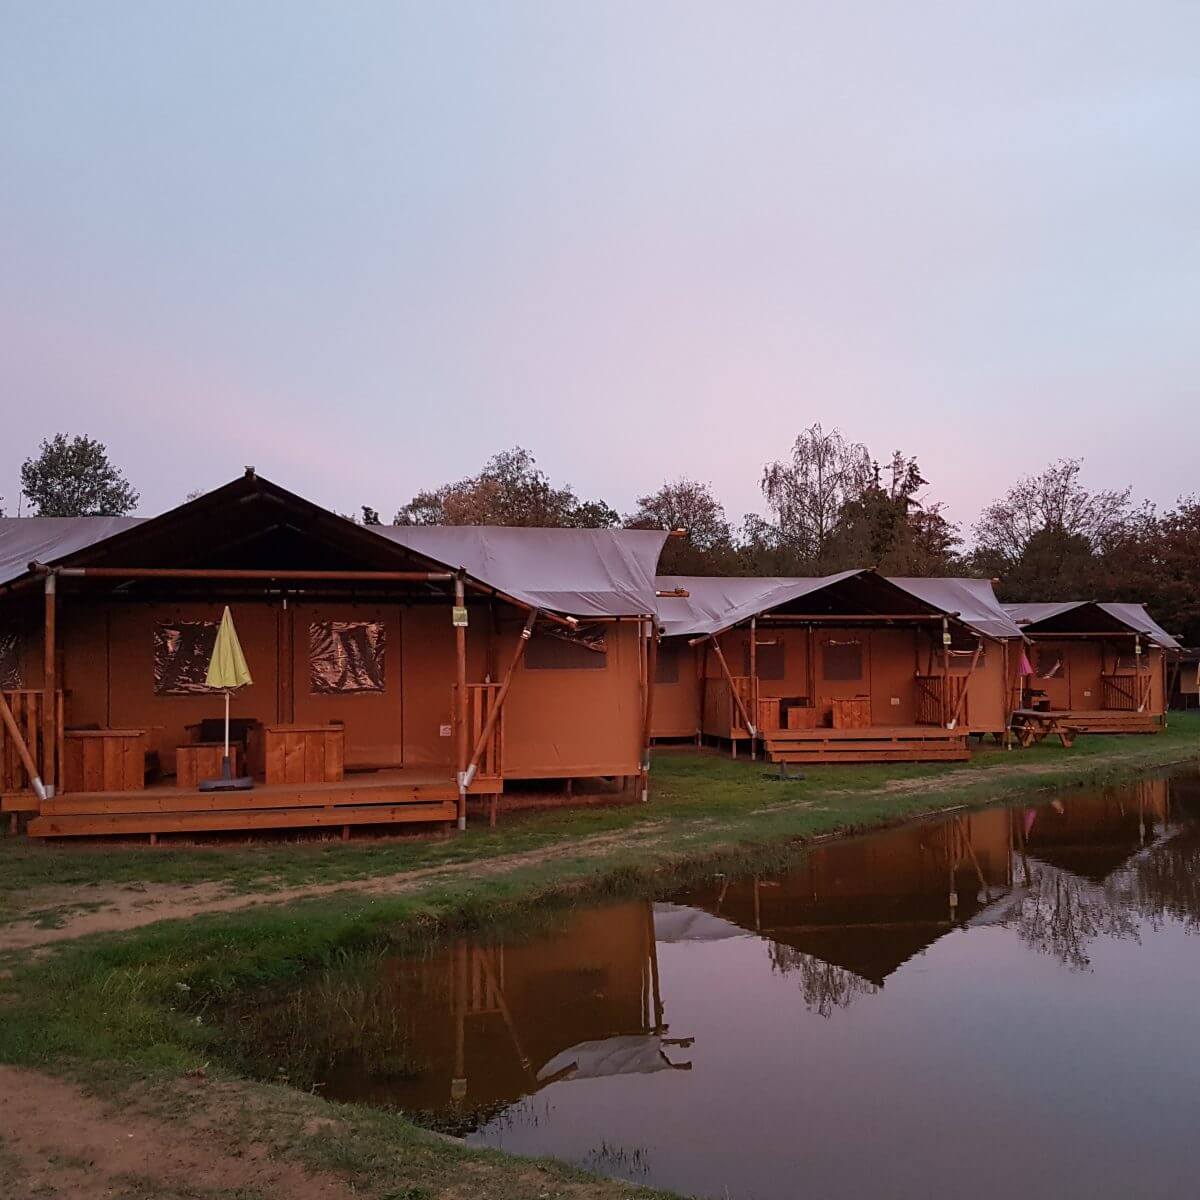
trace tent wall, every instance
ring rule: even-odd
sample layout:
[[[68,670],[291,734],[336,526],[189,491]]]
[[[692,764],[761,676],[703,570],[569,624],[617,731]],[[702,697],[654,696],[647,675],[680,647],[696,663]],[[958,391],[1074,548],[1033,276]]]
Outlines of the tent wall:
[[[639,622],[614,622],[606,625],[606,665],[601,669],[542,669],[530,667],[528,657],[519,666],[505,709],[505,775],[510,778],[577,777],[637,774],[641,764],[644,717]],[[501,621],[497,645],[501,671],[512,657],[519,631],[517,624]]]
[[[664,638],[658,650],[659,667],[655,683],[652,736],[657,739],[693,738],[700,733],[700,675],[704,653],[704,646],[690,647],[687,638]]]
[[[1034,671],[1030,684],[1033,688],[1044,692],[1053,710],[1104,711],[1102,674],[1131,677],[1133,672],[1127,661],[1133,654],[1132,639],[1076,638],[1057,640],[1051,637],[1037,637],[1029,654]],[[1150,679],[1150,696],[1147,712],[1155,716],[1163,716],[1166,706],[1166,680],[1164,651],[1159,647],[1143,644],[1142,670]],[[1056,662],[1062,665],[1053,675],[1043,677],[1043,671],[1049,671]],[[1115,664],[1118,652],[1121,656],[1121,665]]]
[[[820,711],[817,722],[828,725],[830,701],[863,698],[870,700],[872,725],[905,726],[917,723],[917,674],[929,671],[931,649],[934,675],[942,672],[940,628],[936,634],[905,627],[875,628],[831,625],[812,628],[773,626],[766,622],[758,626],[759,698],[810,697]],[[1003,733],[1007,727],[1015,663],[1006,664],[1005,644],[984,638],[984,651],[969,685],[964,726],[973,733]],[[704,735],[727,739],[737,734],[730,720],[728,690],[716,654],[709,654],[703,729]],[[744,628],[723,633],[719,640],[731,673],[736,677],[747,673],[749,630]],[[856,678],[838,678],[837,660],[845,661],[847,656],[859,658],[862,673]],[[965,677],[970,671],[971,653],[952,655],[949,670],[951,676]],[[777,650],[763,643],[782,644],[782,665]]]
[[[286,609],[278,600],[233,601],[229,606],[255,683],[233,698],[232,715],[268,723],[344,722],[346,764],[351,767],[438,766],[452,772],[455,742],[447,732],[453,721],[454,635],[449,606],[293,600]],[[220,696],[155,694],[152,652],[156,625],[181,621],[219,621],[225,602],[150,603],[98,601],[76,595],[64,597],[59,607],[60,686],[65,690],[67,727],[144,728],[165,772],[174,772],[175,747],[189,740],[186,725],[224,714]],[[518,669],[503,712],[505,777],[548,778],[636,774],[640,768],[645,695],[640,666],[639,623],[608,623],[606,666],[599,670]],[[386,636],[384,688],[381,692],[316,694],[310,684],[310,625],[322,621],[380,621]],[[467,641],[468,682],[499,681],[514,653],[523,619],[509,606],[472,602]],[[20,645],[22,687],[42,687],[42,633],[24,623]]]

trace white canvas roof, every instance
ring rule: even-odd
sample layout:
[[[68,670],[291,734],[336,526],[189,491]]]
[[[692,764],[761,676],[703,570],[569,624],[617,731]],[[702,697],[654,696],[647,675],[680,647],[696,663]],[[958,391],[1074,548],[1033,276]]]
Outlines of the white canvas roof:
[[[657,611],[655,568],[668,533],[654,530],[575,529],[480,526],[370,526],[370,530],[448,566],[463,569],[475,579],[530,606],[578,617],[651,615]]]
[[[1002,640],[1024,637],[1014,620],[997,599],[990,580],[966,577],[891,577],[891,582],[941,611],[957,613],[963,623],[986,636]]]
[[[30,561],[51,564],[104,539],[141,523],[142,518],[106,516],[85,516],[81,517],[20,517],[0,518],[0,585],[27,574]]]
[[[658,576],[659,591],[685,590],[687,597],[661,596],[658,600],[659,620],[665,636],[699,636],[721,632],[744,620],[821,589],[836,581],[854,576],[860,572],[848,571],[836,575],[808,578]]]
[[[828,576],[808,578],[760,577],[755,578],[659,576],[659,591],[687,590],[688,597],[659,597],[659,618],[666,636],[702,636],[723,631],[752,616],[760,615],[791,601],[859,575],[870,576],[869,571],[848,571]],[[1021,631],[996,600],[990,581],[964,578],[891,578],[887,581],[936,611],[955,616],[967,626],[989,637],[1000,639],[1021,638]]]
[[[1067,601],[1063,602],[1029,603],[1005,605],[1005,609],[1019,626],[1029,628],[1068,612],[1091,605],[1123,624],[1133,632],[1140,633],[1164,649],[1178,650],[1182,648],[1177,640],[1152,619],[1142,604],[1123,602]]]

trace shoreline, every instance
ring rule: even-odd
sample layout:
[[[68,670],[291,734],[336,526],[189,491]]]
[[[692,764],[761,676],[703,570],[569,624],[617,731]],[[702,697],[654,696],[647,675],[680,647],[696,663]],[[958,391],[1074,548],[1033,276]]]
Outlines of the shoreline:
[[[95,898],[127,886],[144,904],[124,927],[79,931],[102,907],[71,914],[6,910],[0,943],[0,1056],[13,1100],[7,1129],[0,1125],[0,1162],[20,1143],[22,1093],[32,1096],[51,1078],[87,1085],[78,1102],[160,1125],[168,1139],[209,1120],[234,1159],[250,1152],[315,1173],[330,1196],[349,1183],[356,1195],[428,1198],[461,1194],[464,1173],[471,1176],[470,1196],[655,1196],[661,1193],[551,1165],[468,1148],[418,1128],[402,1116],[333,1103],[274,1084],[252,1082],[222,1065],[217,1030],[204,1022],[207,1009],[244,990],[287,981],[354,949],[412,945],[604,897],[665,894],[706,873],[781,869],[813,845],[962,811],[1015,802],[1059,788],[1098,787],[1200,761],[1200,719],[1183,718],[1152,739],[1097,739],[1086,751],[996,754],[970,767],[875,774],[841,767],[786,784],[763,778],[763,765],[667,752],[655,760],[656,801],[631,809],[598,808],[513,819],[499,837],[405,846],[350,845],[382,871],[256,890],[215,883],[246,855],[257,868],[255,848],[198,851],[215,871],[177,883],[161,879],[147,892],[120,881],[131,858],[153,863],[154,856],[119,847],[110,877],[75,887]],[[192,911],[168,910],[157,902],[174,889],[209,889]],[[55,860],[76,871],[96,858],[92,851]],[[404,855],[425,862],[406,871],[388,871]],[[232,1104],[241,1114],[235,1123],[217,1116]],[[328,854],[323,846],[313,853],[317,867]],[[34,888],[27,895],[32,906],[44,896]]]

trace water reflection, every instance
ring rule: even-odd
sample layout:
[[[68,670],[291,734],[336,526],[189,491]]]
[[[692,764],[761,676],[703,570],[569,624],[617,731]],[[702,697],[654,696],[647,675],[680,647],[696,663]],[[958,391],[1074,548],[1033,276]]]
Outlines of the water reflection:
[[[635,901],[574,911],[533,934],[496,943],[463,941],[420,955],[349,962],[282,996],[264,997],[226,1016],[250,1067],[338,1097],[407,1110],[435,1126],[523,1152],[551,1153],[621,1177],[708,1194],[791,1196],[795,1164],[803,1163],[815,1195],[922,1195],[934,1190],[946,1149],[937,1122],[908,1126],[912,1114],[949,1104],[962,1086],[961,1108],[941,1117],[966,1148],[994,1121],[1014,1136],[1039,1137],[1038,1096],[1063,1086],[1052,1120],[1083,1111],[1109,1087],[1111,1059],[1138,1051],[1125,1070],[1151,1072],[1134,1089],[1154,1121],[1147,1145],[1170,1134],[1180,1095],[1155,1108],[1155,1053],[1192,1095],[1200,1091],[1200,1060],[1191,1051],[1190,998],[1180,1028],[1153,1009],[1200,985],[1200,956],[1177,943],[1200,925],[1200,783],[1192,777],[1093,792],[1068,792],[1047,804],[969,813],[812,848],[789,873],[744,879],[718,878],[662,903]],[[1054,1148],[1041,1147],[1045,1186],[1082,1186],[1073,1139],[1085,1137],[1067,1121]],[[853,1165],[835,1152],[842,1126],[875,1106],[903,1146],[874,1124],[869,1146],[856,1145]],[[888,1152],[927,1164],[908,1184],[890,1159],[895,1187],[878,1190],[869,1162]],[[973,1194],[1044,1194],[1003,1162]],[[1117,1159],[1089,1181],[1095,1195],[1130,1194]],[[1104,1111],[1089,1116],[1088,1134],[1107,1152]],[[1146,1046],[1147,1028],[1188,1048]],[[1005,1104],[1002,1084],[1029,1054]],[[1161,1146],[1155,1170],[1175,1169]]]

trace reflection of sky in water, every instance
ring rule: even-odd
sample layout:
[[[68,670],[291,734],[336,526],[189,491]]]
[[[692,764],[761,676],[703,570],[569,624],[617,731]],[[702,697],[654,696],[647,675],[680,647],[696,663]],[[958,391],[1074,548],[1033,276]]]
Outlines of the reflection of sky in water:
[[[1145,783],[1026,808],[985,810],[812,848],[786,875],[745,879],[716,877],[664,904],[628,901],[557,914],[545,933],[498,944],[459,942],[408,960],[389,955],[323,976],[271,1007],[251,1006],[238,1018],[253,1041],[297,1030],[292,1041],[271,1043],[265,1061],[315,1071],[327,1096],[415,1110],[424,1121],[518,1153],[556,1156],[615,1176],[698,1195],[782,1200],[793,1197],[1173,1196],[1190,1193],[1200,1160],[1192,1113],[1200,1088],[1200,1059],[1192,1032],[1200,976],[1200,779]]]
[[[1139,813],[1136,799],[1088,807],[1081,795],[1071,821],[1043,807],[1028,828],[1024,856],[1015,836],[1011,887],[979,888],[974,915],[945,928],[877,984],[795,947],[752,936],[659,941],[658,967],[670,1036],[689,1036],[691,1071],[559,1081],[514,1105],[470,1139],[521,1153],[549,1153],[629,1179],[713,1197],[886,1196],[1170,1196],[1190,1194],[1200,1155],[1192,1131],[1192,1104],[1200,1092],[1200,1059],[1192,1033],[1200,976],[1200,945],[1190,936],[1200,914],[1195,882],[1200,835],[1184,814]],[[797,921],[796,941],[821,934]]]

